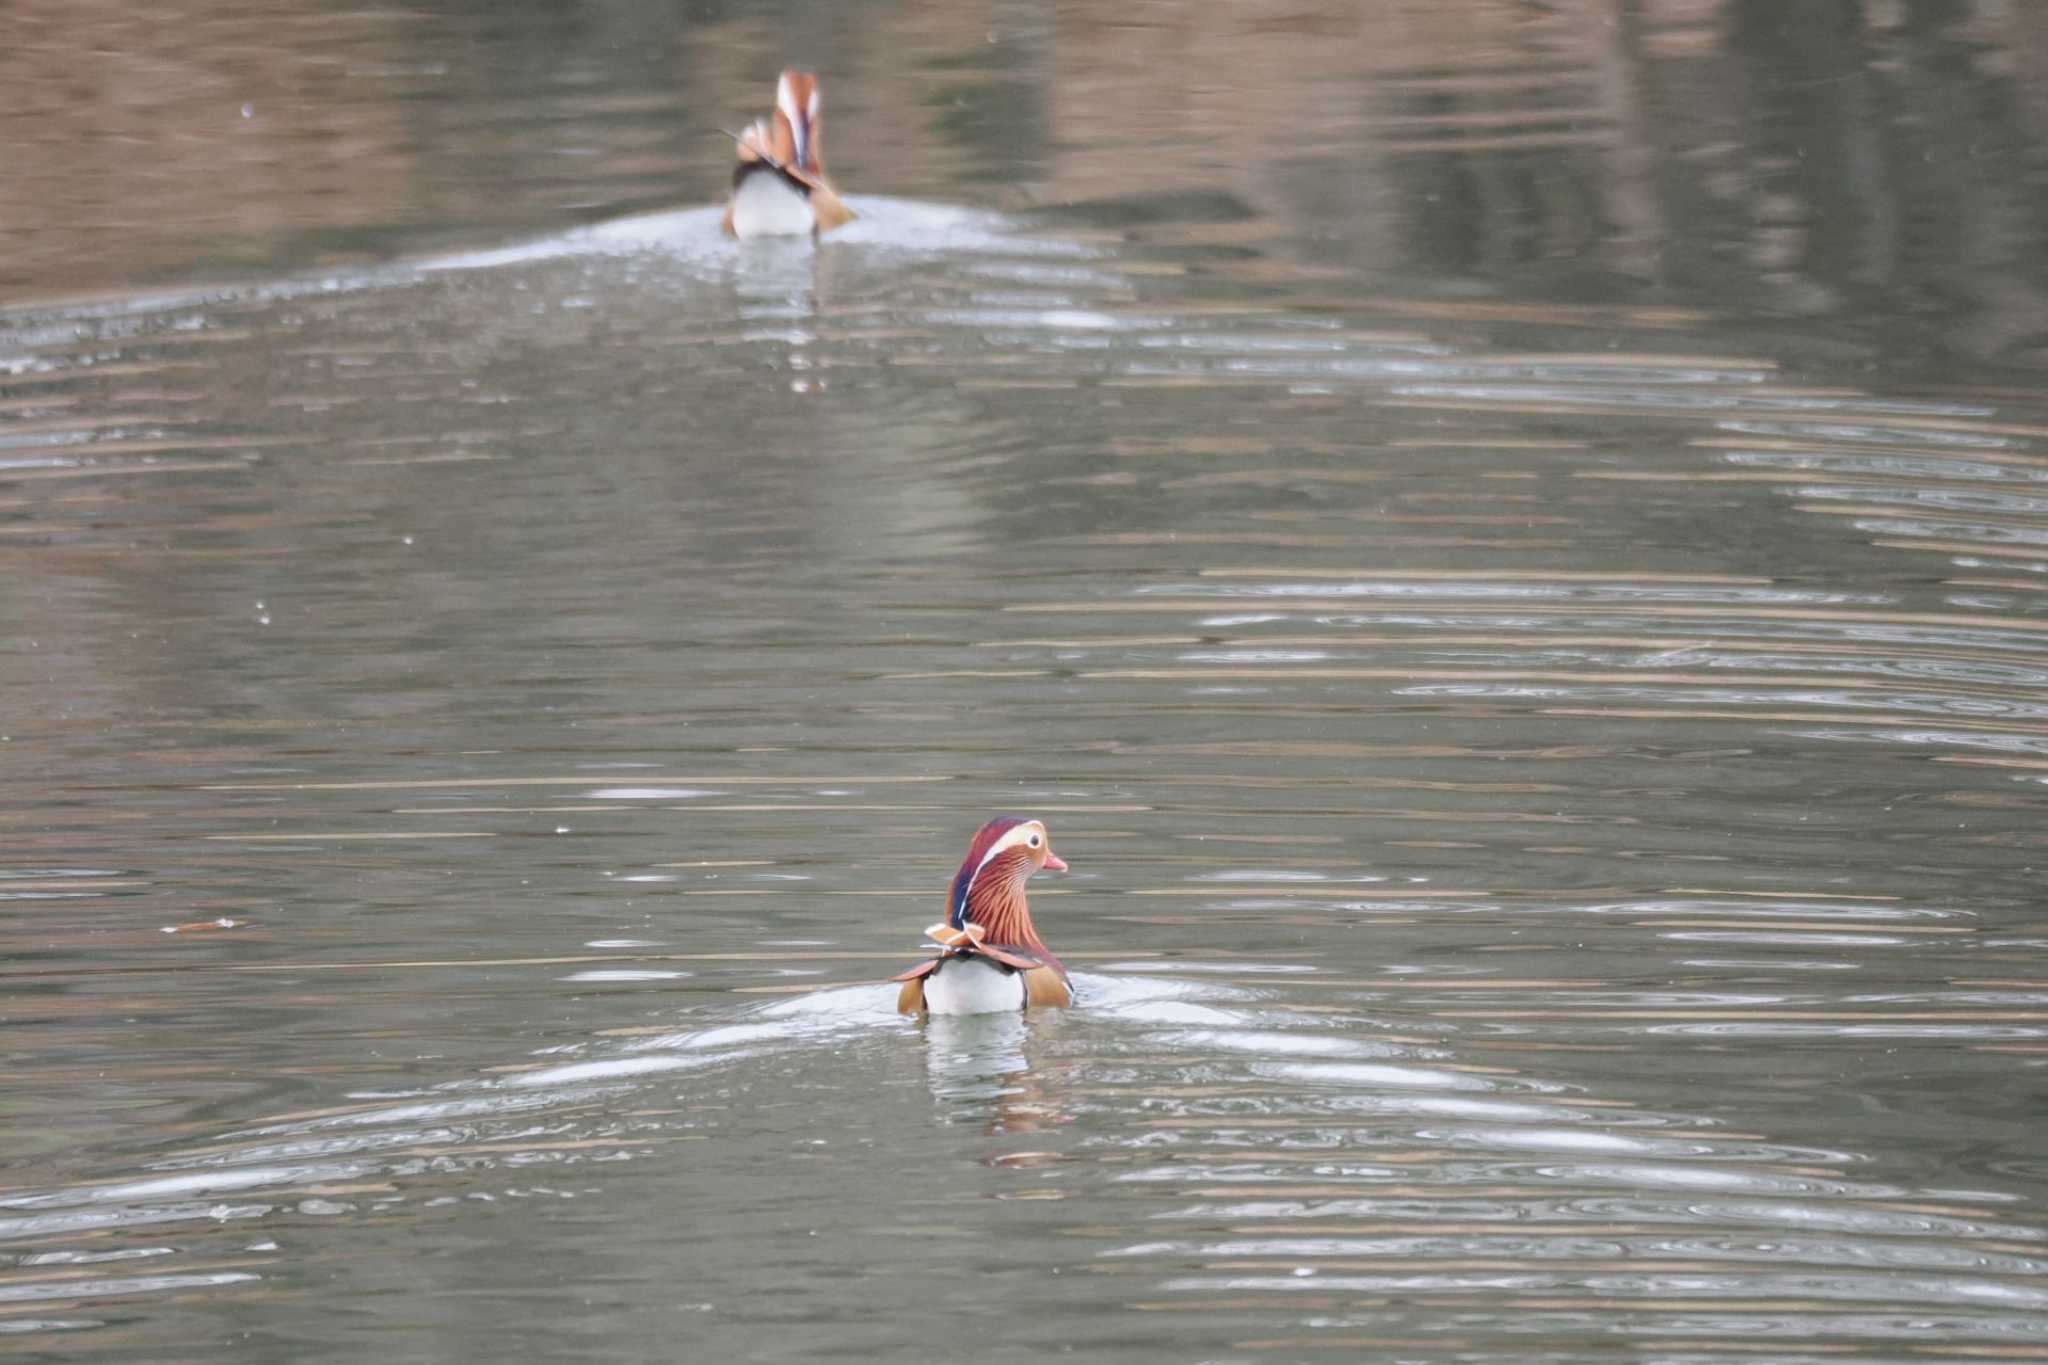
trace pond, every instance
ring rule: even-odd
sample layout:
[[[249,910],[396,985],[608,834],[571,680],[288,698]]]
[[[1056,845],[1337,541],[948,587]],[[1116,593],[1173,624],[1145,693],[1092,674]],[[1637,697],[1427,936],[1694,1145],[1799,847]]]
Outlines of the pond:
[[[0,1340],[49,1360],[926,1359],[1577,1361],[2048,1359],[2048,926],[2048,413],[2043,198],[2048,26],[2021,5],[1703,3],[1104,6],[325,6],[183,2],[164,12],[53,8],[0,62],[8,248],[0,268],[0,1021]],[[1075,1009],[917,1022],[892,1005],[973,830],[1003,811],[1041,817],[1071,871],[1032,881],[1038,927],[1076,972]],[[717,229],[734,127],[762,112],[788,58],[820,66],[833,171],[860,220],[820,242],[732,244]]]

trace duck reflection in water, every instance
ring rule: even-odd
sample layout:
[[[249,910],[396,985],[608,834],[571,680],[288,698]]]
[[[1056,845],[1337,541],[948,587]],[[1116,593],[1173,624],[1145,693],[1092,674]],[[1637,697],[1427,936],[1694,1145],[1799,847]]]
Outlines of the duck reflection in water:
[[[964,1121],[980,1120],[989,1134],[1036,1132],[1073,1121],[1056,1097],[1059,1069],[1049,1074],[1032,1060],[1033,1025],[1022,1012],[955,1016],[935,1015],[929,1019],[925,1032],[928,1083],[933,1097]]]

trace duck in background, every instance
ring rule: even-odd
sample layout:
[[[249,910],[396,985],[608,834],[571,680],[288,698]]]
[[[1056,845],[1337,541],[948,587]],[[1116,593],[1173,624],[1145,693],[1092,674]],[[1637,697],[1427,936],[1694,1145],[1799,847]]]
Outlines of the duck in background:
[[[821,142],[822,104],[816,75],[793,67],[780,74],[774,110],[768,118],[757,120],[736,138],[738,160],[723,225],[727,234],[743,239],[765,236],[816,235],[838,228],[855,217],[825,178]]]
[[[941,946],[938,955],[892,978],[903,983],[898,1001],[899,1013],[976,1014],[1071,1004],[1072,992],[1068,973],[1035,932],[1026,899],[1025,882],[1042,867],[1065,872],[1068,866],[1051,850],[1048,832],[1040,821],[1002,815],[987,822],[976,835],[952,882],[947,917],[925,932]]]

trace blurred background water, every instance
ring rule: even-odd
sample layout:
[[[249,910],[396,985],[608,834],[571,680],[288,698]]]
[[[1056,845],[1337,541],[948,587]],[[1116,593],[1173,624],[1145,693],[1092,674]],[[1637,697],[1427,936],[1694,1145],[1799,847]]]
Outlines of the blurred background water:
[[[23,1359],[933,1359],[1573,1361],[2048,1359],[2048,933],[2040,914],[2048,788],[2047,10],[1995,0],[1753,0],[1185,5],[81,4],[30,0],[0,50],[0,1044],[0,1342]],[[1033,883],[1039,926],[1079,973],[1080,1007],[1015,1019],[900,1021],[880,980],[911,961],[972,829],[999,810],[1042,816],[1073,872]],[[763,111],[786,60],[821,70],[832,168],[862,220],[822,243],[732,245],[716,231],[733,127]]]

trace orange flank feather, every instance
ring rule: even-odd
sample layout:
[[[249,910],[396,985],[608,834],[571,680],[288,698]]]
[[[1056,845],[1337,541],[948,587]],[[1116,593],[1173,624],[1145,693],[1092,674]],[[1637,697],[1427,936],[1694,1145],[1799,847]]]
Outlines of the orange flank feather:
[[[1052,966],[1039,966],[1025,971],[1023,975],[1026,991],[1026,1008],[1043,1007],[1065,1007],[1073,1003],[1071,987],[1064,973]]]
[[[812,185],[811,201],[819,233],[829,232],[853,220],[857,216],[844,203],[830,185],[819,179]]]

